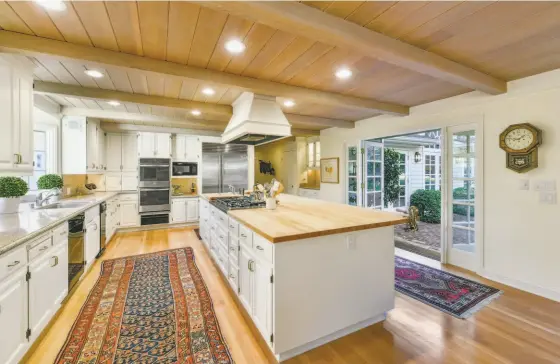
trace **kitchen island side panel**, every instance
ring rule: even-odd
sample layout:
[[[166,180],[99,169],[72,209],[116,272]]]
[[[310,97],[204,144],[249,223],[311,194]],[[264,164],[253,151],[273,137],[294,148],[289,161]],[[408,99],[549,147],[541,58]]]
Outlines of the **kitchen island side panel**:
[[[346,329],[364,322],[378,318],[394,307],[395,294],[394,287],[394,227],[386,227],[294,241],[274,245],[274,265],[275,269],[274,290],[274,353],[278,355],[284,353],[305,350],[331,340],[328,336],[335,336]]]

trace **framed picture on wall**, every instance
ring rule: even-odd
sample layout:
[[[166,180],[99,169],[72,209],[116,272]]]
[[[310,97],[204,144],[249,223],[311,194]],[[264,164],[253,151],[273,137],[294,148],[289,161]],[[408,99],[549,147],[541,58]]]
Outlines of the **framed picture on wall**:
[[[339,158],[337,157],[335,158],[323,158],[320,160],[321,178],[321,183],[328,183],[339,184]]]

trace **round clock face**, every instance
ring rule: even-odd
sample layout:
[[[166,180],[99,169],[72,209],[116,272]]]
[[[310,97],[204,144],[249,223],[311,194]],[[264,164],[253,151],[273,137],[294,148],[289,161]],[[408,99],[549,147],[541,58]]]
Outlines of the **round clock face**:
[[[509,132],[505,137],[505,143],[508,148],[515,150],[522,150],[527,148],[533,143],[534,139],[534,135],[530,130],[523,128],[518,128],[520,129],[515,129]]]

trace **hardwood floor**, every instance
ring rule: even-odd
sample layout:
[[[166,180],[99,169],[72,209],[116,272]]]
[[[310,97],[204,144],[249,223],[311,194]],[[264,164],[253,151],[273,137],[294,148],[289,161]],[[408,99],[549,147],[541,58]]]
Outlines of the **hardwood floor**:
[[[462,270],[445,267],[444,269],[504,290],[504,295],[467,320],[457,319],[401,294],[396,295],[396,308],[389,313],[386,321],[369,327],[294,358],[286,362],[290,364],[317,363],[347,363],[351,364],[370,363],[431,363],[521,363],[525,364],[560,363],[560,304],[549,300],[473,276]],[[107,259],[187,246],[191,246],[195,250],[196,262],[208,287],[223,334],[236,363],[258,364],[267,362],[265,355],[257,343],[205,250],[192,229],[182,228],[117,234],[101,259]],[[25,362],[30,363],[49,363],[53,362],[90,290],[99,276],[100,266],[99,260],[87,274],[62,309],[61,313]]]

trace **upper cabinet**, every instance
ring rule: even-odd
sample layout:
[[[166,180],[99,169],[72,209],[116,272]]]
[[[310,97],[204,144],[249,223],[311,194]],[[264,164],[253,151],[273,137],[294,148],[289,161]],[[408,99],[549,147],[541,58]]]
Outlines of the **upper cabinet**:
[[[171,134],[165,133],[140,132],[138,135],[138,158],[171,158]]]
[[[84,174],[88,173],[93,174],[100,174],[106,172],[106,150],[105,152],[106,137],[105,133],[100,127],[99,121],[80,116],[65,116],[62,121],[62,174]]]
[[[310,168],[316,168],[320,167],[320,161],[321,157],[320,148],[320,141],[318,140],[308,140],[307,145],[307,162],[309,163],[306,165]]]
[[[200,139],[192,136],[176,134],[173,139],[173,157],[174,161],[183,162],[198,162],[201,154],[201,146]]]
[[[107,133],[106,140],[107,172],[133,172],[137,171],[138,162],[137,151],[137,140],[139,137],[135,134],[125,134]]]
[[[33,80],[31,71],[23,70],[14,67],[0,59],[0,107],[3,113],[0,122],[1,133],[0,138],[0,173],[23,175],[33,173]]]

